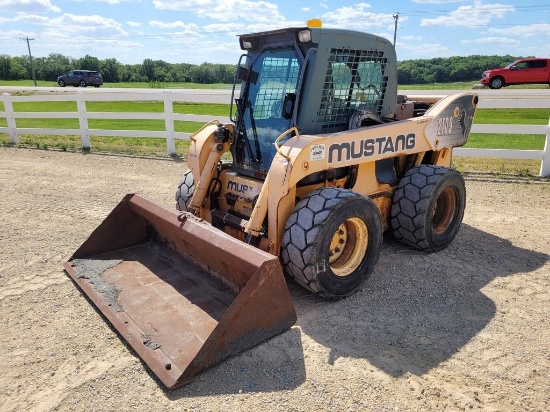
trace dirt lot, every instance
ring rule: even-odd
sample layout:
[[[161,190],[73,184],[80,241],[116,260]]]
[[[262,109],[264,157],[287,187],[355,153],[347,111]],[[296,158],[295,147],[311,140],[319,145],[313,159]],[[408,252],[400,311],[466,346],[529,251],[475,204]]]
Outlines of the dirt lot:
[[[0,411],[116,411],[141,410],[254,411],[364,410],[381,411],[425,410],[550,411],[550,260],[550,183],[497,181],[467,179],[468,203],[464,223],[454,243],[446,250],[433,255],[412,251],[386,236],[380,261],[364,289],[348,299],[331,303],[316,298],[289,281],[299,320],[291,330],[202,373],[192,384],[168,392],[71,283],[61,266],[126,193],[136,191],[173,208],[173,191],[186,165],[173,161],[7,148],[0,148],[0,316],[3,325],[0,337]]]

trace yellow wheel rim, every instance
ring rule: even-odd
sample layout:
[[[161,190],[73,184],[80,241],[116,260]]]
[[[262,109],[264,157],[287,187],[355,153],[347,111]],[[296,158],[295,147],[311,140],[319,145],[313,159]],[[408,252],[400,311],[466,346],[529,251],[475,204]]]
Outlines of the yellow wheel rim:
[[[368,229],[365,223],[358,217],[348,219],[340,225],[333,235],[330,246],[329,257],[329,264],[333,273],[337,276],[342,277],[350,275],[359,267],[365,256],[368,246]]]
[[[454,218],[457,207],[457,203],[455,193],[453,189],[448,187],[443,190],[437,199],[435,207],[433,211],[432,220],[433,230],[435,234],[440,235],[444,234],[449,228]]]

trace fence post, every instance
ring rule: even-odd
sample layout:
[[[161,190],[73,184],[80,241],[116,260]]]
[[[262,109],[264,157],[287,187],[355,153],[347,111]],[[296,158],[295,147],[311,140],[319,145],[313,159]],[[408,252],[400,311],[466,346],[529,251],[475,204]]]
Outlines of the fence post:
[[[85,97],[83,92],[79,90],[76,93],[76,97],[77,107],[79,122],[81,137],[82,147],[83,151],[89,151],[91,145],[90,142],[90,138],[88,132],[88,122],[86,108]]]
[[[544,147],[539,176],[544,177],[549,177],[550,175],[550,118],[548,126],[545,143],[545,147]]]
[[[164,108],[165,124],[166,138],[167,154],[172,155],[176,154],[174,133],[175,129],[174,127],[173,112],[173,108],[172,95],[170,91],[164,91]]]
[[[17,143],[18,139],[16,128],[16,125],[11,98],[11,95],[8,93],[3,93],[3,98],[2,98],[4,105],[4,110],[6,114],[6,117],[8,132],[10,136],[10,142],[14,144]]]

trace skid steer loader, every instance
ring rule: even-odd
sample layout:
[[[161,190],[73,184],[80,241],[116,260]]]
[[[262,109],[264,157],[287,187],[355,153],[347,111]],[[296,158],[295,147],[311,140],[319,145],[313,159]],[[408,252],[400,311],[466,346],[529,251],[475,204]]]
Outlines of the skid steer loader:
[[[397,58],[390,42],[375,35],[321,27],[317,20],[307,26],[239,36],[242,53],[236,72],[228,124],[212,121],[193,135],[187,159],[188,168],[176,190],[176,210],[170,210],[137,194],[128,194],[65,264],[66,271],[169,389],[187,383],[201,370],[290,328],[297,319],[283,273],[304,287],[324,298],[343,298],[363,286],[378,260],[384,230],[389,229],[402,243],[427,251],[438,251],[450,244],[460,228],[465,205],[465,186],[461,175],[450,167],[453,147],[466,144],[477,104],[477,95],[468,93],[436,98],[397,95]]]

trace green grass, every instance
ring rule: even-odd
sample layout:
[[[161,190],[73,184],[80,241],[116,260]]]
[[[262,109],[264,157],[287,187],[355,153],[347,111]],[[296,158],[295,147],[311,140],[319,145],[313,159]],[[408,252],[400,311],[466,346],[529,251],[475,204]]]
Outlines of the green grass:
[[[540,161],[536,160],[512,159],[478,158],[458,157],[453,157],[452,163],[452,167],[465,174],[486,173],[500,175],[539,176],[540,168]]]
[[[143,138],[121,137],[93,137],[90,152],[95,153],[114,153],[143,156],[167,157],[166,148],[166,140],[161,138]],[[83,150],[80,136],[61,136],[39,135],[23,135],[19,137],[17,146],[21,147],[34,148],[46,150],[52,149],[56,150],[77,152]],[[183,155],[187,153],[190,141],[176,140],[176,151],[179,155]],[[0,146],[10,146],[8,136],[0,134]]]
[[[86,110],[92,112],[151,112],[162,113],[164,110],[163,102],[151,101],[125,101],[111,102],[91,101],[86,103]],[[77,112],[76,102],[70,101],[55,101],[47,102],[17,102],[13,103],[13,109],[17,112]],[[194,103],[176,102],[172,104],[174,113],[181,113],[203,115],[227,116],[229,112],[229,104]]]
[[[486,134],[472,133],[465,147],[474,148],[508,149],[523,150],[543,150],[545,142],[545,135],[515,134]],[[547,125],[550,117],[550,109],[521,109],[480,109],[476,110],[474,124],[520,124]]]
[[[524,150],[543,150],[545,142],[545,135],[527,135],[505,134],[482,134],[472,133],[469,138],[467,144],[463,147],[472,148],[505,149]]]
[[[479,124],[523,124],[546,125],[548,124],[550,116],[550,109],[525,109],[515,108],[513,109],[477,109],[475,116],[474,123]]]
[[[88,119],[88,125],[90,129],[109,130],[134,130],[157,131],[161,131],[165,130],[165,122],[162,120],[150,120],[130,119],[126,120],[116,119]],[[17,119],[17,126],[23,128],[41,128],[64,129],[79,129],[79,123],[78,119],[58,119],[54,118],[50,119]],[[202,127],[204,123],[200,122],[193,122],[175,121],[175,131],[180,132],[193,133]],[[0,119],[0,126],[2,126],[2,122]],[[61,140],[64,137],[60,136]]]

